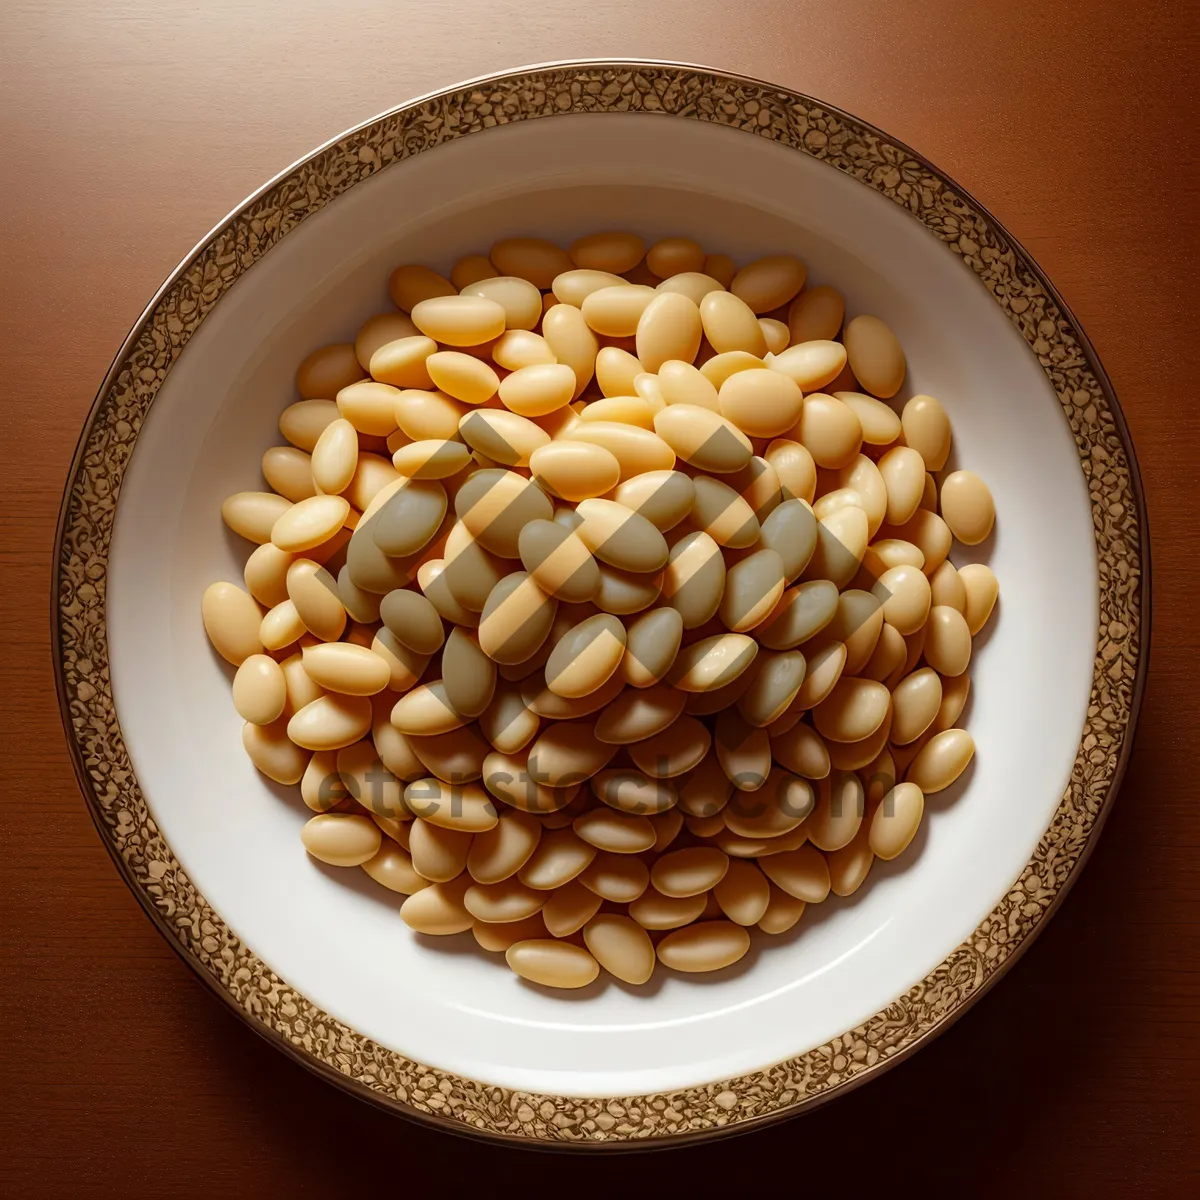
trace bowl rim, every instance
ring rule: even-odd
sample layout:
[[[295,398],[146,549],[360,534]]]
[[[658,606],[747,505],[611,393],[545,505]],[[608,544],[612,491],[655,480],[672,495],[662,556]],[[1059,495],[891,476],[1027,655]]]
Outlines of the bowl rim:
[[[56,693],[77,779],[104,847],[152,922],[206,986],[248,1026],[309,1070],[364,1101],[449,1132],[527,1148],[624,1151],[682,1145],[764,1127],[843,1095],[899,1063],[946,1029],[1009,971],[1061,903],[1092,852],[1117,795],[1131,753],[1148,671],[1151,627],[1150,541],[1145,501],[1134,447],[1114,389],[1078,321],[1036,261],[983,205],[920,154],[868,122],[793,89],[703,65],[666,60],[608,57],[555,61],[490,73],[409,100],[355,125],[300,158],[251,193],[193,247],[157,289],[117,351],[89,410],[67,476],[56,529],[50,618]],[[1115,482],[1091,493],[1100,580],[1100,624],[1089,708],[1070,781],[1040,842],[1013,887],[965,942],[888,1008],[825,1045],[731,1080],[642,1097],[582,1098],[534,1095],[461,1078],[384,1049],[313,1007],[241,944],[183,875],[150,816],[125,752],[107,677],[104,571],[122,474],[143,416],[180,349],[227,286],[302,220],[357,182],[418,152],[488,127],[472,94],[485,86],[518,105],[513,120],[633,109],[595,101],[615,84],[645,113],[709,121],[781,142],[851,176],[857,171],[830,159],[827,146],[844,132],[853,137],[873,175],[856,178],[921,217],[907,170],[935,185],[934,212],[949,204],[967,227],[957,240],[933,230],[982,277],[998,269],[1001,284],[1025,277],[1022,297],[989,289],[1037,355],[1071,424],[1083,466],[1098,449]],[[326,155],[363,170],[314,203],[291,225],[235,257],[227,281],[207,300],[200,279],[187,288],[196,315],[148,381],[135,378],[130,362],[153,328],[163,302],[180,292],[222,239],[251,230],[256,210]],[[441,117],[469,115],[473,125],[398,154],[380,164],[378,137],[433,105]],[[183,899],[195,919],[216,920],[222,939],[190,937],[162,911]],[[318,1052],[301,1030],[309,1017],[355,1044],[354,1054]],[[734,110],[705,118],[678,104],[681,95],[734,97]],[[889,1016],[907,1015],[910,1024],[891,1042],[870,1039]],[[231,970],[219,970],[222,948],[256,984],[234,990]],[[1104,759],[1094,777],[1086,771],[1088,738]],[[629,1109],[662,1115],[664,1108],[679,1120],[629,1120]],[[990,268],[979,256],[983,241],[994,254]],[[1105,583],[1106,563],[1125,583]],[[1054,875],[1042,851],[1055,844]],[[1116,704],[1112,719],[1095,710]],[[988,957],[971,944],[982,937]]]

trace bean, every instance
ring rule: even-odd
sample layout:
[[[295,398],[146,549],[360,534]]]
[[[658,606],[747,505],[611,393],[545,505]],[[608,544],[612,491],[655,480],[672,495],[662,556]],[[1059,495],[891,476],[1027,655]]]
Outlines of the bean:
[[[806,581],[818,578],[830,580],[839,588],[845,587],[855,576],[867,550],[868,526],[866,514],[860,509],[851,507],[838,510],[817,524],[817,538],[813,553],[800,577]]]
[[[424,362],[433,385],[453,398],[471,404],[482,404],[496,394],[500,381],[492,367],[474,356],[456,351],[439,351],[430,355]]]
[[[247,590],[260,605],[270,608],[288,598],[286,586],[286,572],[296,557],[268,542],[257,547],[250,555],[245,565],[244,578]],[[261,621],[261,610],[255,620],[255,628]]]
[[[804,264],[792,255],[778,254],[759,258],[748,264],[735,274],[728,289],[758,314],[769,312],[790,302],[804,285],[807,272]]]
[[[992,570],[984,564],[967,564],[959,570],[959,577],[965,593],[965,602],[963,614],[972,637],[986,625],[998,597],[998,582]]]
[[[613,757],[616,747],[600,742],[590,724],[579,722],[561,722],[543,730],[530,749],[529,759],[531,767],[536,769],[538,779],[553,787],[567,786],[587,779],[601,771]]]
[[[932,668],[923,668],[907,676],[897,684],[892,693],[894,718],[891,739],[894,744],[901,745],[911,743],[923,734],[933,723],[941,707],[943,696],[942,680]]]
[[[947,606],[935,606],[930,610],[927,636],[924,647],[924,656],[929,665],[942,676],[959,676],[967,669],[971,654],[971,632],[965,617],[956,610]]]
[[[863,431],[863,441],[868,444],[886,446],[894,442],[901,434],[901,419],[888,404],[861,393],[843,391],[835,393],[836,397],[848,406],[858,418]]]
[[[645,256],[645,244],[639,236],[630,232],[601,232],[577,239],[569,248],[569,252],[576,265],[583,269],[612,272],[618,274],[631,271]]]
[[[890,709],[890,694],[885,686],[872,680],[843,677],[834,686],[827,697],[814,708],[814,723],[819,733],[827,739],[840,742],[854,742],[869,737],[884,721]]]
[[[927,742],[910,764],[905,776],[906,780],[916,784],[926,795],[946,788],[958,778],[966,768],[974,754],[975,748],[974,740],[967,731],[953,728],[936,734]]]
[[[717,389],[709,379],[689,361],[670,359],[663,362],[658,369],[658,380],[664,399],[668,405],[683,404],[710,409],[715,412],[721,411]]]
[[[406,896],[414,894],[430,884],[413,869],[410,855],[401,847],[391,842],[385,842],[374,856],[361,864],[366,874],[376,882],[390,890]]]
[[[360,453],[354,477],[344,494],[352,507],[364,512],[374,499],[387,485],[398,481],[399,473],[389,461],[381,456],[369,453]]]
[[[369,696],[381,691],[389,685],[390,672],[387,662],[369,649],[349,643],[332,642],[305,648],[302,653],[302,661],[305,670],[318,685],[329,690],[351,696]]]
[[[890,524],[902,525],[911,519],[920,505],[925,480],[925,465],[919,453],[908,447],[895,447],[887,452],[879,461],[879,470],[887,491],[887,519]]]
[[[659,960],[667,967],[684,973],[698,973],[718,970],[731,965],[741,959],[749,949],[750,941],[749,935],[743,927],[728,921],[715,920],[696,923],[669,933],[658,943],[656,950]]]
[[[621,673],[626,682],[637,688],[649,688],[664,678],[675,660],[682,642],[684,619],[676,607],[656,608],[640,617],[627,626],[626,648],[621,667]]]
[[[790,339],[790,332],[786,323],[771,318],[759,317],[759,324],[768,348],[768,352],[774,354],[781,353],[788,346]]]
[[[303,360],[297,370],[295,380],[297,390],[304,399],[331,399],[342,388],[362,378],[364,373],[357,359],[353,345],[341,343],[322,347],[314,351]]]
[[[728,633],[703,639],[681,649],[668,675],[668,680],[685,692],[709,692],[733,682],[749,668],[758,651],[757,643],[745,634]]]
[[[806,396],[795,429],[795,435],[808,450],[817,466],[833,469],[843,468],[851,464],[858,455],[862,442],[862,426],[852,409],[836,397],[817,392]]]
[[[654,432],[615,422],[603,421],[582,422],[571,430],[573,440],[601,447],[609,451],[619,464],[619,481],[647,472],[671,469],[675,463],[675,454],[668,444]]]
[[[766,448],[765,459],[775,469],[783,490],[784,499],[799,499],[811,504],[814,497],[816,484],[816,465],[808,448],[800,443],[790,439],[776,439]]]
[[[601,584],[594,601],[599,609],[615,615],[628,615],[643,611],[660,597],[663,573],[643,574],[622,571],[604,564],[600,569]]]
[[[633,285],[621,280],[620,285],[604,287],[591,292],[584,298],[580,310],[588,326],[600,336],[622,338],[634,336],[649,305],[660,298],[653,288],[642,285]]]
[[[899,526],[884,525],[878,532],[884,541],[898,540],[916,548],[922,559],[920,565],[928,577],[945,561],[952,543],[953,537],[948,525],[939,515],[919,508],[906,524]],[[912,561],[907,557],[912,552],[907,550],[903,561]],[[879,542],[875,547],[879,553]]]
[[[866,879],[875,857],[870,845],[870,828],[864,821],[850,842],[827,855],[832,891],[835,895],[846,897],[854,894]]]
[[[717,353],[741,350],[761,358],[767,351],[766,344],[755,313],[746,303],[730,292],[712,290],[700,301],[699,312],[704,335]],[[639,358],[646,362],[646,357],[639,352]]]
[[[603,902],[602,898],[589,890],[576,880],[572,880],[549,893],[541,914],[548,931],[556,938],[567,937],[581,929],[597,912]]]
[[[548,520],[553,516],[553,508],[548,498],[533,482],[513,472],[500,469],[476,471],[458,492],[455,498],[455,512],[466,528],[484,548],[505,558],[517,558],[520,531],[528,522],[539,519]]]
[[[611,913],[597,914],[584,927],[583,933],[586,946],[601,966],[611,974],[627,983],[644,984],[652,975],[656,962],[655,948],[643,927],[627,916]]]
[[[636,769],[622,769],[601,771],[594,776],[590,786],[597,798],[614,808],[635,815],[654,815],[668,810],[678,802],[678,794],[673,786],[658,779],[649,778]]]
[[[451,270],[450,279],[454,286],[460,291],[471,284],[484,279],[496,277],[497,273],[489,258],[483,255],[474,254],[466,256],[459,260]]]
[[[289,501],[296,502],[316,494],[316,486],[313,480],[310,454],[290,446],[270,447],[263,455],[261,464],[263,476],[271,488]]]
[[[755,354],[740,350],[735,350],[715,355],[702,363],[700,368],[701,373],[718,391],[728,379],[737,374],[748,371],[767,370],[767,364]]]
[[[279,419],[279,429],[285,439],[300,450],[311,453],[323,429],[339,416],[338,405],[331,399],[308,399],[294,403],[285,409]]]
[[[311,750],[335,750],[359,740],[371,727],[372,711],[369,699],[364,696],[327,694],[318,697],[302,707],[287,721],[287,735],[296,745]]]
[[[698,272],[703,268],[705,258],[703,250],[695,240],[682,237],[670,237],[656,242],[646,253],[646,263],[650,270],[662,280],[686,272]]]
[[[289,737],[287,721],[282,716],[277,721],[263,725],[248,722],[244,725],[242,735],[243,746],[255,767],[274,781],[282,784],[291,785],[298,783],[303,775],[309,759],[309,754]]]
[[[378,510],[371,521],[371,534],[376,545],[390,557],[397,558],[413,555],[428,545],[442,526],[448,507],[448,501],[445,489],[440,482],[433,480],[406,479]]]
[[[892,625],[885,622],[880,631],[879,637],[870,658],[861,673],[868,678],[891,685],[895,675],[898,679],[907,655],[907,647],[903,636]]]
[[[985,540],[992,530],[995,518],[994,502],[986,484],[974,472],[959,470],[951,473],[942,481],[940,498],[941,514],[955,537],[966,545],[975,545]]]
[[[360,865],[373,859],[380,850],[381,834],[377,826],[366,816],[335,813],[327,813],[313,816],[302,829],[301,838],[309,855],[331,865],[347,867]]]
[[[803,915],[806,905],[805,901],[793,897],[771,882],[768,906],[757,926],[762,932],[772,935],[779,935],[793,928]]]
[[[946,605],[965,613],[966,601],[966,590],[955,566],[946,560],[929,578],[933,604]]]
[[[460,877],[450,881],[435,883],[408,897],[400,907],[400,917],[416,932],[428,935],[443,936],[468,931],[475,920],[465,906],[465,895],[470,885],[470,878]]]
[[[510,330],[533,330],[542,316],[542,298],[538,288],[526,279],[512,276],[493,276],[472,283],[461,289],[461,295],[488,299],[498,304],[504,311],[505,327]],[[480,341],[489,340],[481,337]]]
[[[693,523],[705,532],[720,546],[736,549],[749,547],[758,540],[761,530],[760,524],[749,504],[728,485],[708,476],[700,476],[694,480],[695,496],[691,515]]]
[[[440,826],[419,818],[412,822],[410,833],[410,851],[414,867],[422,877],[435,882],[458,881],[466,864],[472,842],[472,834],[463,830]],[[463,893],[470,882],[461,880]]]
[[[718,762],[729,779],[742,791],[751,792],[762,788],[770,777],[771,755],[769,736],[764,729],[753,726],[734,708],[726,708],[721,711],[716,723],[715,749]]]
[[[691,363],[698,351],[703,331],[701,313],[693,296],[663,284],[639,312],[634,332],[637,358],[647,372],[657,372],[666,361],[675,360]]]
[[[293,561],[288,568],[286,578],[287,593],[303,626],[312,634],[324,641],[336,641],[345,630],[347,614],[339,592],[338,584],[325,568],[308,559],[301,558]]]
[[[694,717],[682,715],[661,731],[629,746],[629,753],[635,764],[648,776],[661,779],[677,776],[693,768],[703,759],[711,743],[711,736],[705,726]]]
[[[726,254],[710,254],[705,258],[704,269],[714,280],[719,282],[721,287],[728,288],[736,272],[736,267],[732,259]]]
[[[531,982],[551,987],[571,989],[585,987],[598,977],[600,965],[586,950],[566,942],[553,939],[532,939],[513,944],[506,952],[506,960],[513,971]]]
[[[732,423],[750,436],[766,438],[782,435],[795,425],[800,416],[803,401],[801,388],[782,372],[749,370],[736,373],[722,383],[719,392],[720,412]]]
[[[872,591],[882,605],[883,618],[902,635],[912,634],[925,623],[931,610],[932,593],[929,581],[919,569],[913,566],[903,565],[887,569],[878,579]]]
[[[828,865],[823,855],[814,846],[802,846],[794,850],[766,857],[759,864],[764,874],[778,887],[793,898],[809,903],[819,903],[827,898],[830,888]]]
[[[814,791],[809,782],[776,769],[770,772],[763,787],[752,791],[736,790],[721,815],[727,828],[740,836],[753,839],[774,838],[799,828],[813,811],[815,803]],[[753,925],[756,921],[742,922]]]
[[[738,926],[756,926],[765,916],[770,900],[770,883],[754,863],[742,860],[732,860],[724,877],[712,890],[724,914]]]
[[[596,736],[606,744],[622,745],[642,741],[668,728],[681,715],[686,695],[674,689],[659,685],[640,690],[625,691],[607,705],[595,725]]]
[[[243,660],[234,678],[232,687],[234,706],[239,715],[246,721],[256,725],[269,725],[280,717],[286,704],[286,683],[282,670],[276,662],[267,655],[256,653]]]
[[[531,673],[526,682],[526,702],[534,713],[547,720],[574,720],[600,711],[623,690],[624,682],[619,673],[615,673],[597,688],[581,697],[564,698],[547,687],[537,690],[545,671]]]
[[[360,329],[354,343],[355,353],[360,365],[364,371],[368,371],[371,357],[375,350],[389,342],[417,334],[416,327],[405,312],[384,312],[369,318]]]
[[[679,471],[657,470],[644,473],[619,484],[612,492],[611,499],[636,513],[647,520],[658,530],[665,533],[680,523],[691,511],[695,498],[695,488],[691,478]]]
[[[579,877],[580,884],[609,902],[627,904],[637,899],[647,888],[650,871],[641,859],[633,855],[601,851]]]
[[[794,345],[777,354],[767,364],[772,371],[791,379],[804,393],[819,392],[838,378],[846,364],[847,357],[845,346],[833,341],[811,340]]]
[[[567,304],[558,304],[551,307],[542,318],[542,335],[559,363],[569,366],[575,375],[576,382],[572,399],[580,396],[593,377],[599,346],[595,334],[588,325],[580,309]]]
[[[388,289],[394,304],[408,313],[421,301],[432,297],[453,296],[457,294],[457,289],[453,283],[428,267],[417,265],[403,265],[394,270],[389,280]]]
[[[952,439],[950,422],[942,405],[933,396],[919,395],[913,397],[906,402],[901,413],[901,423],[905,444],[919,453],[930,471],[940,471],[944,466],[949,454]]]
[[[752,725],[759,727],[768,726],[785,712],[798,693],[806,673],[807,665],[803,654],[794,650],[782,653],[760,653],[752,669],[753,677],[749,686],[736,703],[737,710]]]
[[[788,319],[791,342],[796,343],[818,340],[833,340],[841,329],[845,308],[844,298],[835,288],[825,285],[802,291],[792,302],[789,308]]]
[[[528,281],[541,290],[550,288],[555,277],[575,267],[569,254],[554,243],[542,238],[528,237],[516,237],[503,239],[495,243],[489,252],[489,258],[496,268],[504,274],[517,276]]]
[[[574,832],[586,842],[602,850],[614,853],[633,854],[652,848],[656,840],[654,828],[646,817],[628,814],[609,808],[601,807],[586,812],[574,818],[572,825]]]
[[[774,759],[789,771],[811,780],[818,780],[828,775],[831,765],[829,752],[820,736],[807,725],[798,723],[777,734],[773,728],[769,728],[771,751]]]
[[[844,642],[832,641],[807,654],[807,672],[793,705],[802,710],[810,709],[821,703],[830,693],[840,678],[846,662],[847,652]]]
[[[905,782],[896,785],[886,794],[871,820],[869,830],[870,849],[879,858],[888,860],[898,857],[909,845],[917,832],[923,813],[924,793],[915,783]]]
[[[705,296],[712,292],[724,290],[724,285],[709,274],[702,271],[680,272],[664,279],[656,288],[660,293],[682,295],[698,307]]]
[[[904,352],[894,334],[882,320],[873,316],[859,316],[848,322],[843,338],[851,370],[867,392],[882,399],[888,399],[896,394],[904,380],[906,369]]]
[[[783,593],[785,582],[784,560],[774,549],[766,548],[754,553],[735,565],[728,571],[719,610],[722,621],[734,633],[745,633],[761,625],[772,612]]]
[[[575,502],[602,495],[616,485],[621,473],[620,461],[613,452],[600,445],[578,440],[565,440],[551,443],[534,450],[530,457],[529,466],[538,480],[563,499]]]
[[[872,460],[860,454],[847,466],[839,469],[836,473],[837,482],[842,487],[853,489],[860,497],[860,504],[868,518],[868,537],[874,537],[886,517],[888,498],[886,485],[878,467]]]
[[[270,539],[277,548],[294,553],[312,549],[331,538],[341,526],[350,512],[349,503],[341,496],[317,495],[290,506],[275,521],[270,531]]]
[[[202,617],[205,631],[217,652],[231,664],[239,667],[248,657],[261,653],[264,647],[259,636],[264,613],[257,602],[247,593],[233,584],[224,582],[210,584],[202,598]]]
[[[475,783],[449,784],[433,777],[410,782],[404,790],[405,805],[428,825],[463,833],[481,833],[496,827],[498,816],[496,806],[483,787]]]
[[[609,614],[599,614],[578,624],[561,639],[552,651],[545,668],[546,686],[558,695],[568,698],[582,697],[593,693],[611,677],[620,665],[624,654],[626,637],[624,627],[619,620]]]
[[[479,637],[481,649],[498,663],[519,663],[531,656],[544,642],[555,614],[557,602],[543,592],[528,574],[522,571],[511,574],[496,584],[486,602],[479,625]]]
[[[240,492],[227,497],[221,507],[221,515],[226,525],[236,533],[250,541],[260,544],[270,541],[272,528],[278,519],[295,506],[283,497],[269,492]]]
[[[497,365],[514,372],[529,366],[542,365],[554,365],[557,361],[544,337],[539,334],[523,330],[507,330],[493,345],[492,354],[493,360]],[[572,372],[572,392],[574,388],[574,376]]]

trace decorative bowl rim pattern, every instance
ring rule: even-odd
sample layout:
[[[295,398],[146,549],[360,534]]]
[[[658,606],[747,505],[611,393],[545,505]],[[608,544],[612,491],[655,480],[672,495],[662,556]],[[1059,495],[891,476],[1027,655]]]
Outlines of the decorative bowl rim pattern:
[[[1096,842],[1127,765],[1149,661],[1150,571],[1146,512],[1133,446],[1114,391],[1080,325],[1032,258],[980,204],[918,154],[860,119],[787,88],[701,66],[652,60],[597,59],[550,63],[487,75],[407,102],[356,126],[288,167],[241,204],[191,251],[160,287],[122,344],[89,412],[67,479],[57,530],[51,611],[56,688],[75,770],[101,839],[145,911],[201,980],[253,1029],[312,1071],[361,1098],[445,1130],[533,1148],[637,1149],[677,1145],[762,1126],[839,1096],[901,1061],[955,1020],[1011,967],[1067,893]],[[105,602],[106,566],[121,482],[143,419],[176,357],[229,286],[298,224],[362,179],[425,150],[502,123],[575,113],[630,111],[705,121],[769,138],[823,161],[905,207],[974,271],[1020,332],[1050,379],[1074,435],[1090,496],[1098,559],[1099,627],[1089,706],[1069,784],[1042,838],[1018,879],[968,939],[914,987],[856,1028],[791,1059],[732,1079],[647,1096],[591,1098],[533,1094],[462,1078],[388,1050],[317,1009],[244,946],[191,883],[155,825],[126,753],[109,681]]]

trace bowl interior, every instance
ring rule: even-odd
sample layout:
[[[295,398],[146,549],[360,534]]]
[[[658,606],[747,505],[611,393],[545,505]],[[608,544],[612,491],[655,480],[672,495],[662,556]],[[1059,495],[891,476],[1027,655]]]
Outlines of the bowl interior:
[[[972,933],[1021,872],[1067,785],[1086,711],[1097,625],[1096,561],[1088,499],[1073,437],[1038,361],[969,268],[899,205],[809,156],[733,129],[640,114],[595,114],[523,122],[474,134],[385,169],[303,223],[239,280],[205,320],[158,393],[123,483],[109,568],[108,623],[114,693],[127,746],[155,819],[192,881],[244,942],[290,984],[352,1028],[418,1061],[499,1086],[561,1094],[629,1095],[719,1080],[793,1056],[850,1029],[907,991]],[[962,561],[988,560],[1002,582],[999,615],[977,645],[966,723],[977,740],[976,762],[956,786],[931,798],[916,842],[898,862],[878,863],[857,896],[812,907],[789,936],[759,937],[741,964],[709,977],[659,972],[652,986],[636,990],[610,980],[575,994],[551,993],[522,982],[466,935],[437,941],[412,935],[397,915],[400,901],[360,873],[327,868],[306,856],[297,833],[309,814],[295,793],[260,777],[243,754],[227,669],[206,644],[199,617],[199,595],[213,579],[239,580],[249,547],[224,529],[218,509],[226,493],[262,486],[258,463],[293,392],[294,366],[316,345],[352,338],[364,318],[387,308],[387,273],[408,260],[442,268],[510,233],[545,234],[563,242],[590,230],[617,227],[652,237],[684,233],[743,262],[760,253],[792,250],[808,262],[811,282],[834,282],[847,296],[849,315],[870,311],[890,323],[908,352],[909,374],[898,401],[925,391],[943,400],[955,428],[954,464],[979,471],[997,499],[997,533]]]

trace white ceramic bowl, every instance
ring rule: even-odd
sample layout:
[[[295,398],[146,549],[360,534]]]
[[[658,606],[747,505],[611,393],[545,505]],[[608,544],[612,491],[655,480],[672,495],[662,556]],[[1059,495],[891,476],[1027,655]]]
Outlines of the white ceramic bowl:
[[[924,163],[857,122],[778,89],[687,68],[589,64],[527,72],[474,85],[378,119],[291,170],[214,234],[157,298],[120,358],[85,437],[64,520],[60,581],[63,684],[84,781],[106,837],[135,888],[211,983],[310,1064],[337,1072],[380,1100],[485,1133],[605,1144],[626,1137],[685,1136],[789,1111],[866,1077],[956,1015],[1015,954],[1081,863],[1120,772],[1140,689],[1142,593],[1112,579],[1141,569],[1140,497],[1114,398],[1062,304],[1000,228]],[[259,461],[293,392],[295,364],[316,345],[351,339],[364,318],[389,307],[385,281],[395,264],[414,261],[442,268],[508,234],[541,234],[563,242],[598,228],[633,228],[647,238],[684,233],[739,260],[789,250],[807,262],[810,282],[834,282],[847,296],[848,312],[880,315],[905,345],[910,371],[898,401],[921,391],[940,397],[954,423],[954,464],[981,473],[997,500],[996,534],[957,562],[988,561],[1002,583],[998,615],[977,645],[966,722],[979,747],[967,775],[931,800],[917,841],[897,862],[876,864],[859,894],[813,908],[788,936],[758,939],[742,963],[709,977],[660,972],[647,989],[606,981],[569,995],[528,986],[466,936],[435,941],[413,935],[398,917],[399,899],[359,873],[326,868],[306,855],[297,835],[308,814],[295,790],[271,785],[246,759],[229,693],[230,671],[204,639],[198,600],[209,581],[239,578],[248,547],[222,527],[218,508],[226,493],[259,486]],[[88,554],[105,565],[107,649],[94,619],[88,651],[78,646],[79,518],[95,531],[96,479],[121,479],[110,545]],[[426,1068],[470,1096],[536,1094],[519,1121],[513,1105],[436,1103]],[[607,1097],[633,1106],[655,1093],[679,1119],[595,1122]],[[666,118],[672,88],[712,100],[713,119]],[[99,759],[85,731],[94,699],[110,726]],[[484,103],[510,122],[470,132]],[[557,1125],[538,1109],[546,1097],[555,1111],[592,1113]],[[465,135],[437,144],[430,113]],[[94,674],[106,663],[117,718]],[[622,95],[637,98],[658,113],[619,110]],[[137,782],[111,768],[125,751]],[[1088,494],[1101,465],[1115,480]],[[1097,687],[1110,699],[1107,717],[1097,716]],[[295,227],[273,238],[271,214]]]

